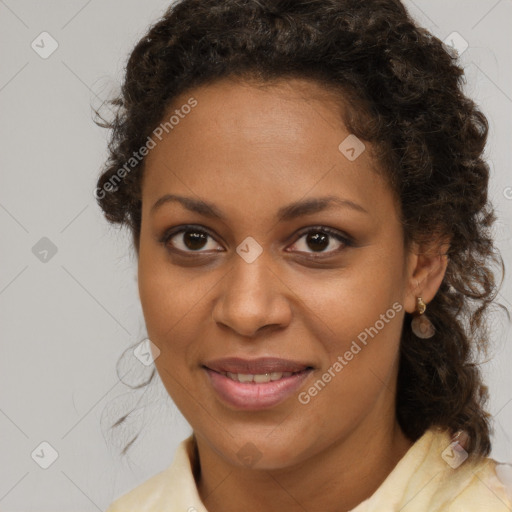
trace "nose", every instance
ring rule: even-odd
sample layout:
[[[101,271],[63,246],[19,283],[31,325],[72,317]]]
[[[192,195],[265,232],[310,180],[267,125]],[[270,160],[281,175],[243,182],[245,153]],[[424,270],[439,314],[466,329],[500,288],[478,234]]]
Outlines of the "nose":
[[[278,276],[276,270],[272,269],[263,253],[253,263],[248,263],[238,255],[234,255],[233,267],[220,284],[219,295],[213,307],[213,318],[216,323],[232,330],[243,337],[253,337],[258,335],[260,331],[283,328],[290,324],[292,313],[289,297],[290,289]]]

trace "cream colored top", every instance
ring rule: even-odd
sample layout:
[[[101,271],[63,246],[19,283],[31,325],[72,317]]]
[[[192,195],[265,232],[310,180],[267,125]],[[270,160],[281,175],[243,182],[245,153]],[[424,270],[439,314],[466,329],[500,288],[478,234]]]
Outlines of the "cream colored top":
[[[484,458],[473,462],[470,458],[461,463],[466,452],[453,451],[448,433],[432,428],[414,443],[372,496],[362,502],[349,512],[389,512],[393,511],[416,512],[512,512],[512,465],[497,463],[494,459]],[[193,435],[179,444],[171,465],[112,503],[106,512],[208,512],[199,496],[192,469],[196,463]]]

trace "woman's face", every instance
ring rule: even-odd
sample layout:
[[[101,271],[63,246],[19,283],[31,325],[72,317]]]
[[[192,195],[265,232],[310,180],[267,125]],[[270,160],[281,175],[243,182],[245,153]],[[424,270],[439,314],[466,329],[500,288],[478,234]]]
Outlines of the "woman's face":
[[[185,93],[175,102],[164,121],[176,114],[147,156],[142,194],[143,211],[139,251],[139,290],[149,337],[161,352],[155,362],[166,389],[203,443],[229,463],[271,469],[297,464],[358,431],[370,435],[394,422],[394,402],[400,333],[405,311],[413,311],[414,304],[410,289],[411,260],[404,248],[402,229],[393,194],[384,180],[375,172],[369,144],[364,150],[341,123],[339,103],[313,82],[289,79],[267,89],[226,80]]]

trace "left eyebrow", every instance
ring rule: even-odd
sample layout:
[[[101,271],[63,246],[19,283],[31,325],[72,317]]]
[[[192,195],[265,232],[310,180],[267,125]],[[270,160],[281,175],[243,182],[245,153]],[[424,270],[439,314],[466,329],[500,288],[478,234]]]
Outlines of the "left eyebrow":
[[[308,200],[300,200],[280,208],[276,214],[278,221],[289,221],[299,217],[309,215],[320,212],[329,208],[333,205],[337,205],[355,210],[361,213],[369,214],[367,210],[360,205],[350,200],[340,198],[336,196],[325,196],[325,197],[306,199]],[[151,209],[152,213],[164,204],[174,202],[178,202],[187,209],[207,217],[226,221],[225,215],[213,204],[205,201],[173,194],[166,194],[157,200]]]
[[[279,209],[277,215],[278,221],[288,221],[298,217],[317,213],[327,209],[331,206],[335,204],[343,207],[347,207],[362,213],[369,214],[367,210],[360,205],[350,200],[340,198],[336,196],[326,196],[319,198],[314,198],[295,202]]]

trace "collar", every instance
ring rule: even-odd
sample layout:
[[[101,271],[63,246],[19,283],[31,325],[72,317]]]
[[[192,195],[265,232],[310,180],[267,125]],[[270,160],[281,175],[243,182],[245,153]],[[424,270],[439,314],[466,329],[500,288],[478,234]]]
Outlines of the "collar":
[[[450,453],[452,444],[448,432],[433,428],[428,430],[413,444],[375,492],[350,512],[388,512],[402,510],[406,512],[457,512],[461,511],[496,512],[511,512],[512,504],[502,483],[497,477],[495,460],[487,458],[469,458],[456,468],[451,467],[450,462],[454,465]],[[208,512],[199,495],[196,483],[200,472],[197,444],[193,434],[180,443],[170,466],[117,500],[108,508],[107,512]]]

